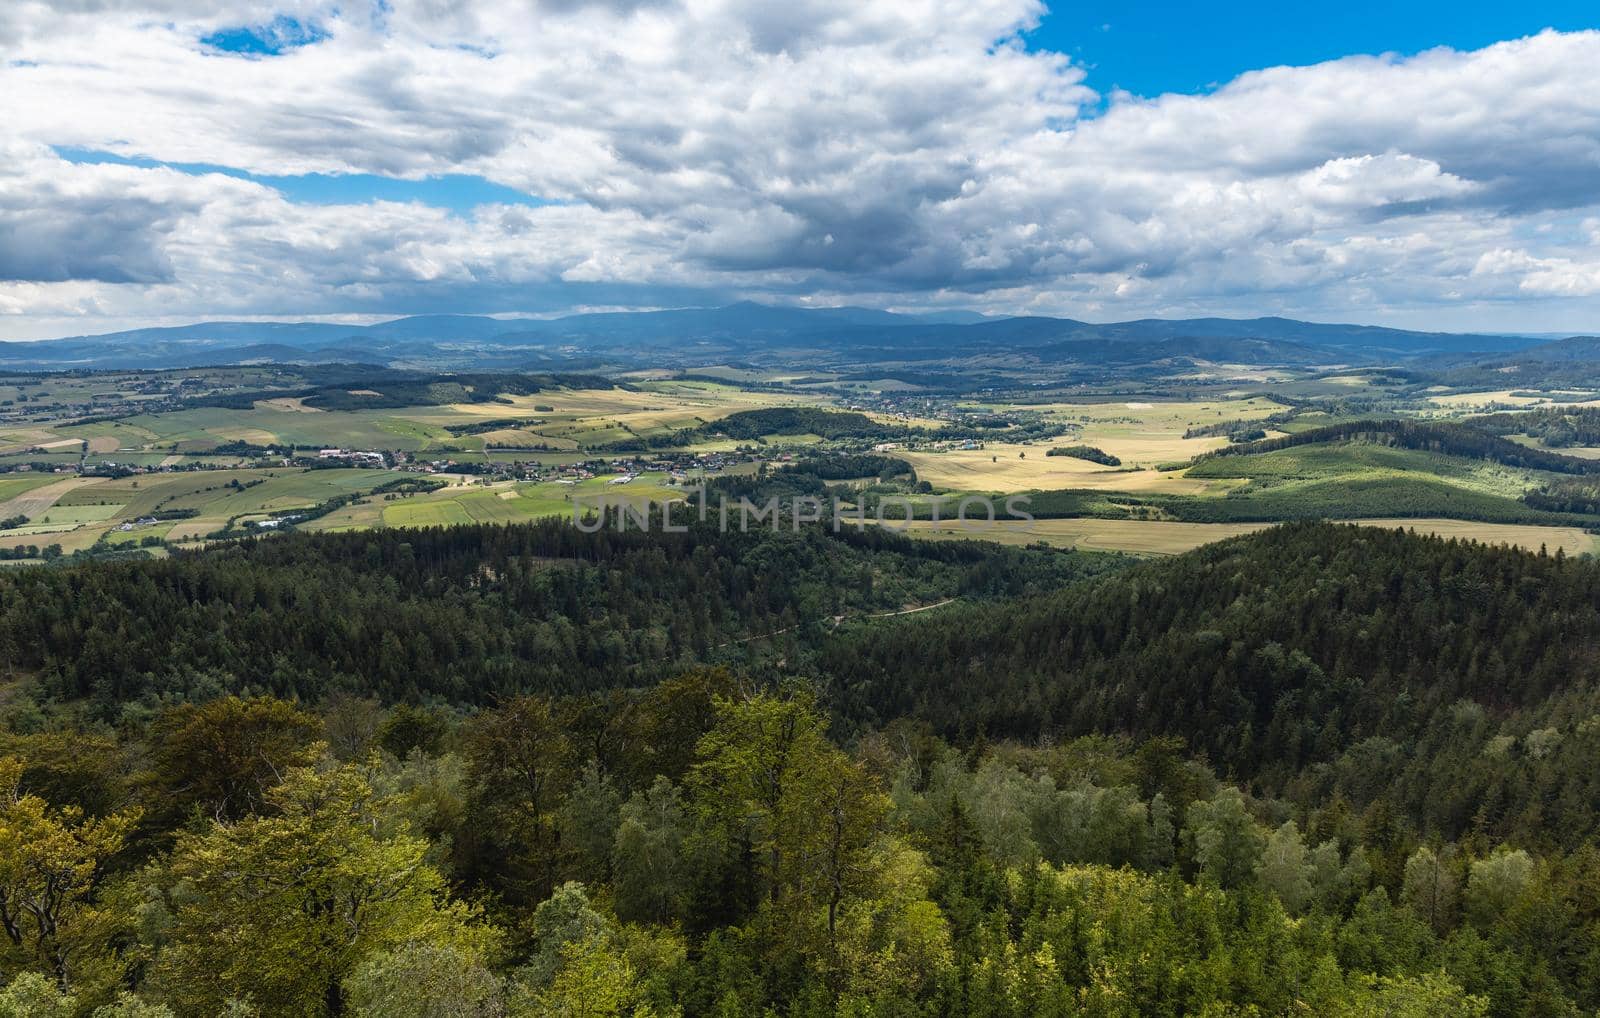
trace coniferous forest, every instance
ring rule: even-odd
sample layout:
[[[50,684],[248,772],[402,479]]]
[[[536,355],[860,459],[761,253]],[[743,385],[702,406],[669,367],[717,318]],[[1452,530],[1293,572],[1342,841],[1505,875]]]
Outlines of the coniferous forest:
[[[1578,1015],[1600,1011],[1600,563],[1365,528],[1293,523],[1161,561],[986,544],[918,542],[877,531],[586,533],[555,522],[273,537],[155,559],[32,566],[0,576],[0,1016],[753,1016]]]

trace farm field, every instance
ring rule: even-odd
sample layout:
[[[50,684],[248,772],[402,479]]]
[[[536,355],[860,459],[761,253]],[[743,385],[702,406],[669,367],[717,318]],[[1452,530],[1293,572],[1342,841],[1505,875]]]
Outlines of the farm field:
[[[1235,490],[1252,478],[1350,475],[1379,469],[1412,470],[1427,466],[1418,460],[1382,459],[1379,453],[1341,463],[1343,452],[1305,452],[1305,462],[1276,464],[1251,457],[1251,473],[1236,460],[1208,461],[1192,468],[1183,466],[1197,457],[1230,445],[1226,436],[1183,437],[1189,429],[1222,423],[1258,420],[1283,411],[1285,406],[1260,396],[1241,399],[1174,402],[1125,401],[1118,403],[973,404],[975,408],[991,410],[1021,409],[1042,412],[1047,420],[1069,425],[1073,430],[1061,439],[1020,444],[989,442],[979,449],[895,451],[915,468],[920,479],[947,490],[1003,493],[1076,489],[1143,494],[1219,496]],[[1526,479],[1503,471],[1460,471],[1460,477],[1480,490],[1508,493],[1530,486]],[[1122,460],[1120,468],[1069,457],[1048,457],[1049,446],[1067,444],[1090,445]]]
[[[1177,554],[1205,544],[1261,529],[1269,524],[1220,524],[1108,519],[1052,519],[1028,521],[999,520],[991,526],[973,525],[970,530],[950,522],[913,521],[906,530],[915,536],[933,539],[981,539],[1015,546],[1042,542],[1055,546],[1143,554]]]
[[[0,549],[32,544],[60,543],[66,552],[84,549],[103,541],[108,545],[153,536],[189,542],[227,526],[229,521],[246,522],[295,509],[308,508],[335,497],[362,492],[395,480],[413,479],[416,475],[380,470],[275,468],[271,469],[214,470],[121,477],[73,477],[38,486],[1,504],[5,516],[27,515],[30,524],[0,532]],[[184,518],[139,526],[137,520],[182,514]]]
[[[1123,460],[1125,464],[1150,465],[1180,461],[1227,444],[1226,438],[1216,436],[1188,439],[1183,437],[1187,429],[1227,422],[1257,420],[1285,410],[1286,406],[1260,396],[1235,399],[1172,401],[1134,399],[1104,403],[974,404],[979,407],[1026,409],[1042,412],[1048,419],[1082,429],[1072,440],[1099,447]]]
[[[542,393],[531,397],[511,397],[515,411],[507,414],[508,407],[491,404],[451,408],[488,417],[510,417],[529,412],[537,421],[519,430],[577,446],[642,438],[653,438],[708,423],[737,412],[779,405],[819,405],[826,401],[820,397],[787,394],[776,400],[772,394],[753,392],[711,382],[670,380],[642,382],[637,390],[573,390]]]
[[[1282,411],[1286,407],[1259,396],[1240,399],[1082,403],[963,403],[970,409],[997,412],[1024,410],[1041,414],[1045,420],[1071,427],[1068,435],[1056,440],[1025,443],[986,442],[981,449],[899,451],[895,454],[914,465],[919,478],[943,489],[978,492],[1013,492],[1075,488],[1134,493],[1160,492],[1189,495],[1224,494],[1238,482],[1199,477],[1180,470],[1158,470],[1228,445],[1226,436],[1183,437],[1187,429],[1226,422],[1256,420]],[[1070,457],[1047,457],[1050,445],[1088,444],[1122,460],[1122,467],[1109,467]]]
[[[908,529],[912,535],[937,539],[981,539],[1019,546],[1039,542],[1061,547],[1151,555],[1178,554],[1209,543],[1261,530],[1272,523],[1198,523],[1105,519],[1054,519],[1029,522],[1002,520],[987,528],[966,530],[947,522],[914,521]],[[1485,544],[1510,545],[1534,551],[1544,546],[1552,555],[1559,548],[1569,556],[1596,552],[1597,538],[1576,527],[1528,526],[1426,518],[1422,519],[1375,519],[1352,521],[1358,525],[1413,530],[1420,534],[1477,541]]]
[[[1489,462],[1365,442],[1301,446],[1245,456],[1216,457],[1202,461],[1184,471],[1188,478],[1240,479],[1265,487],[1340,478],[1418,475],[1447,480],[1462,487],[1487,494],[1514,497],[1539,483],[1540,473]]]
[[[627,485],[612,485],[608,477],[598,477],[571,484],[553,481],[531,483],[507,481],[485,484],[466,478],[456,478],[445,488],[433,493],[383,496],[363,500],[310,523],[306,530],[342,530],[387,527],[422,527],[477,523],[516,523],[549,516],[572,517],[574,499],[585,505],[665,503],[683,498],[679,490],[663,485],[665,474],[642,474]]]
[[[1559,549],[1567,555],[1593,554],[1600,550],[1600,538],[1576,527],[1553,527],[1479,523],[1452,519],[1380,519],[1357,521],[1362,525],[1410,530],[1439,537],[1472,540],[1488,544],[1509,545],[1537,552],[1542,546],[1552,555]]]
[[[739,411],[775,405],[774,396],[710,382],[664,381],[643,383],[633,390],[551,390],[528,396],[503,396],[492,402],[375,409],[324,409],[307,406],[297,397],[256,400],[250,408],[203,407],[80,423],[63,423],[0,434],[0,449],[23,450],[86,449],[100,458],[148,466],[171,454],[203,455],[221,444],[238,442],[306,448],[332,447],[421,453],[482,452],[486,447],[533,448],[574,451],[586,446],[660,436],[703,424]],[[796,393],[780,400],[785,405],[818,405],[826,398]],[[473,426],[504,420],[506,426],[479,432]]]
[[[62,428],[59,433],[69,438],[112,439],[116,444],[94,450],[103,453],[122,451],[201,452],[227,442],[246,442],[258,445],[283,444],[314,448],[329,442],[349,448],[376,448],[414,451],[452,438],[442,427],[430,427],[388,411],[331,411],[316,413],[294,413],[278,408],[264,409],[259,407],[247,411],[209,407],[151,416],[136,416],[120,421]]]
[[[1490,407],[1505,407],[1524,408],[1557,404],[1558,393],[1543,395],[1531,395],[1514,390],[1495,390],[1493,391],[1453,393],[1431,396],[1428,401],[1442,408],[1454,410],[1479,410]],[[1574,402],[1559,400],[1561,406],[1589,406],[1600,405],[1600,400],[1585,400]]]
[[[1235,481],[1192,478],[1182,472],[1109,467],[1068,456],[1046,456],[1050,443],[1023,445],[993,443],[981,449],[932,452],[898,451],[893,454],[911,464],[919,477],[938,488],[970,492],[1014,492],[1071,488],[1132,492],[1160,491],[1176,494],[1220,493],[1238,485]],[[1226,439],[1193,439],[1193,455],[1226,443]]]
[[[29,514],[29,507],[35,504],[48,505],[53,503],[55,495],[50,489],[63,483],[59,477],[51,474],[25,474],[0,477],[0,519],[23,512]]]

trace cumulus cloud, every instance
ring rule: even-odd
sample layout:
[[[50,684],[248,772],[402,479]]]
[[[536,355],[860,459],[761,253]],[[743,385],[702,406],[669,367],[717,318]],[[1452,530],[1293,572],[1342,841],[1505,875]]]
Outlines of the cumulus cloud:
[[[1476,313],[1484,307],[1581,308],[1597,293],[1592,220],[1600,200],[1600,33],[1544,34],[1467,53],[1445,50],[1252,72],[1205,96],[1112,97],[1104,111],[1065,56],[1029,51],[1018,38],[1045,10],[1038,0],[531,0],[519,4],[405,0],[365,7],[329,0],[21,0],[0,16],[0,310],[15,316],[370,312],[428,307],[483,311],[746,296],[1088,314],[1277,312],[1360,319]],[[535,207],[483,206],[464,215],[416,204],[303,205],[259,182],[150,164],[210,165],[253,174],[475,175],[556,203]],[[273,39],[273,53],[232,54],[207,43],[222,32]],[[68,164],[52,148],[100,150],[142,162],[124,166]]]
[[[44,148],[23,143],[0,144],[0,280],[55,282],[79,280],[119,284],[166,282],[172,279],[172,267],[165,248],[169,237],[182,218],[203,209],[205,199],[162,184],[161,178],[126,167],[64,165]]]
[[[1474,277],[1496,279],[1514,286],[1521,292],[1540,295],[1581,296],[1600,295],[1600,258],[1592,257],[1586,260],[1578,260],[1568,257],[1538,257],[1524,250],[1501,248],[1486,252],[1478,258],[1473,270]]]

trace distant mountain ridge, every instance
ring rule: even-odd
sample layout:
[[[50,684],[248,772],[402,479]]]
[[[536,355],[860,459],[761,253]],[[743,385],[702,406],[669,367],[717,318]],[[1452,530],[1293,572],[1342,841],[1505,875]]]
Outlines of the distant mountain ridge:
[[[855,307],[815,308],[742,303],[722,307],[580,314],[551,319],[448,315],[411,316],[365,326],[290,322],[214,322],[40,341],[0,343],[0,366],[15,370],[81,368],[164,368],[247,362],[366,362],[393,366],[530,367],[587,362],[711,363],[708,359],[781,357],[907,363],[1018,352],[1039,361],[1111,364],[1181,358],[1251,364],[1384,363],[1398,360],[1502,354],[1548,344],[1526,335],[1419,332],[1372,326],[1313,323],[1273,317],[1249,319],[1151,319],[1101,324],[1047,317],[985,317],[972,312],[910,314]]]

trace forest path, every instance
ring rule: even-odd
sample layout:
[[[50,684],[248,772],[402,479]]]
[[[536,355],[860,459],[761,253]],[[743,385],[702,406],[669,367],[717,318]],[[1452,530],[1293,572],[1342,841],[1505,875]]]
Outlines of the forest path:
[[[938,608],[959,600],[959,597],[951,597],[937,602],[893,611],[867,614],[830,616],[828,620],[834,628],[849,620],[857,620],[878,619],[913,614]],[[799,629],[801,624],[797,624],[767,633],[754,635],[729,641],[713,646],[712,650],[769,638]]]

